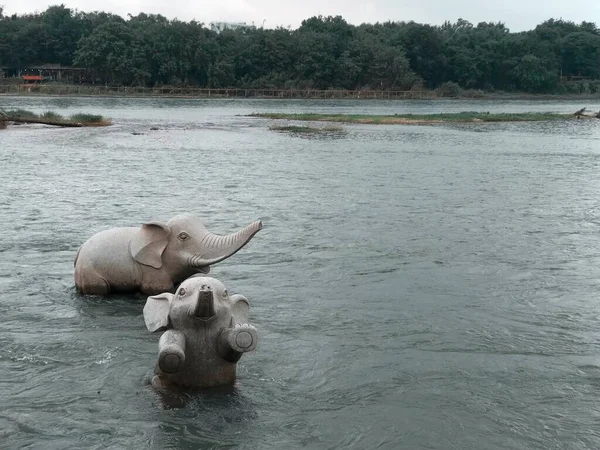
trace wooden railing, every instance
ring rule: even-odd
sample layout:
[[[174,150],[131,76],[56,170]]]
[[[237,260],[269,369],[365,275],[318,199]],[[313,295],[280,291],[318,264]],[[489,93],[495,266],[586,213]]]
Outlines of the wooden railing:
[[[102,96],[138,96],[143,97],[164,96],[194,98],[236,98],[305,99],[423,99],[436,98],[435,92],[421,90],[400,91],[348,90],[279,89],[216,89],[177,87],[159,87],[155,88],[135,87],[116,87],[106,86],[72,85],[18,84],[20,85],[0,85],[0,94],[29,94],[67,96],[79,95]]]

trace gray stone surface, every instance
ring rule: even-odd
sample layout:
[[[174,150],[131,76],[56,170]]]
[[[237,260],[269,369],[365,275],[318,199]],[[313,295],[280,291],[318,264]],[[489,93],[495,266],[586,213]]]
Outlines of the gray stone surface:
[[[75,258],[75,269],[74,278],[77,289],[84,294],[97,294],[102,295],[114,292],[141,292],[150,295],[166,292],[172,292],[177,284],[196,273],[209,273],[210,265],[220,262],[240,250],[262,227],[262,222],[257,221],[236,233],[225,236],[219,236],[208,231],[201,220],[189,214],[182,214],[173,218],[166,223],[153,221],[139,227],[114,228],[97,233],[85,242],[79,249]]]
[[[256,348],[258,337],[256,328],[248,323],[249,303],[245,297],[238,294],[230,295],[224,285],[218,280],[210,277],[194,276],[182,282],[175,294],[167,293],[148,297],[143,312],[146,325],[150,332],[165,330],[159,341],[158,361],[152,381],[152,385],[157,388],[181,387],[188,388],[204,388],[232,384],[236,376],[236,364],[243,354]]]

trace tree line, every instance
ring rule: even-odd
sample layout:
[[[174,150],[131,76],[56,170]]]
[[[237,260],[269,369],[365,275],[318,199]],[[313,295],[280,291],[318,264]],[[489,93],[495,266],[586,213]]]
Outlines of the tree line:
[[[170,20],[160,15],[140,14],[126,18],[103,12],[80,12],[61,5],[51,7],[40,13],[7,16],[0,7],[0,67],[20,68],[45,63],[55,63],[89,69],[99,82],[116,85],[159,86],[164,85],[224,88],[284,88],[405,90],[418,86],[453,89],[521,91],[538,93],[563,92],[567,89],[600,91],[600,74],[600,31],[594,23],[549,19],[528,32],[512,32],[502,23],[482,22],[476,25],[461,19],[438,26],[409,22],[388,22],[353,26],[340,17],[314,17],[304,20],[297,29],[245,27],[216,33],[197,21]],[[576,85],[560,82],[573,77],[581,79]]]

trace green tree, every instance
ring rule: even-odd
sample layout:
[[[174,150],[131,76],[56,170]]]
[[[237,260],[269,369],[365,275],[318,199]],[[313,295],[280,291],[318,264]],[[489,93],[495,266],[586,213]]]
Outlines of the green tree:
[[[73,11],[62,4],[58,6],[50,6],[41,16],[41,22],[42,32],[39,37],[41,46],[40,57],[42,61],[58,63],[65,65],[71,65],[74,53],[77,48],[77,43],[83,34],[82,22],[79,18],[74,16]]]
[[[540,58],[534,55],[524,55],[514,69],[513,74],[516,86],[521,90],[532,92],[543,92],[548,91],[556,85],[558,78],[557,73],[549,69],[544,61]]]
[[[600,36],[586,31],[568,33],[560,42],[561,46],[561,67],[564,75],[577,75],[598,78],[600,75]]]
[[[143,13],[125,18],[102,12],[77,12],[62,4],[52,6],[42,13],[6,16],[0,7],[0,66],[17,68],[44,63],[74,64],[94,71],[104,82],[128,85],[190,85],[217,87],[268,88],[309,87],[323,89],[335,88],[356,89],[408,89],[415,83],[423,83],[433,89],[445,83],[457,83],[463,88],[522,90],[533,92],[550,92],[559,88],[559,74],[600,78],[600,32],[595,23],[549,19],[530,31],[512,33],[501,23],[482,22],[475,26],[463,19],[437,26],[408,22],[390,22],[352,26],[340,16],[319,16],[308,18],[295,30],[280,28],[272,30],[247,27],[215,33],[198,23],[170,20],[162,16]]]
[[[444,75],[447,65],[447,61],[443,51],[443,46],[442,35],[439,28],[428,25],[424,25],[410,22],[400,27],[399,40],[395,45],[400,45],[404,48],[411,67],[426,83],[429,87],[434,87],[444,81]]]
[[[139,68],[134,67],[134,62],[131,58],[134,52],[133,37],[126,23],[111,21],[98,26],[90,35],[81,39],[74,60],[76,65],[93,69],[99,73],[104,80],[128,85],[134,82],[136,72]]]

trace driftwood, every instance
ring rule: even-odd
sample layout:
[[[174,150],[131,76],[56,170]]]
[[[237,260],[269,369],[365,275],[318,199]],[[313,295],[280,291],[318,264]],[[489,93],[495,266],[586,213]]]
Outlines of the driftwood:
[[[597,113],[585,114],[586,108],[586,107],[583,108],[575,112],[574,115],[577,119],[586,118],[595,118],[600,119],[600,111]]]
[[[47,120],[35,118],[29,118],[11,117],[4,114],[0,116],[0,120],[5,122],[24,123],[38,124],[42,124],[61,127],[83,127],[83,124],[80,123],[64,122],[53,120]]]

